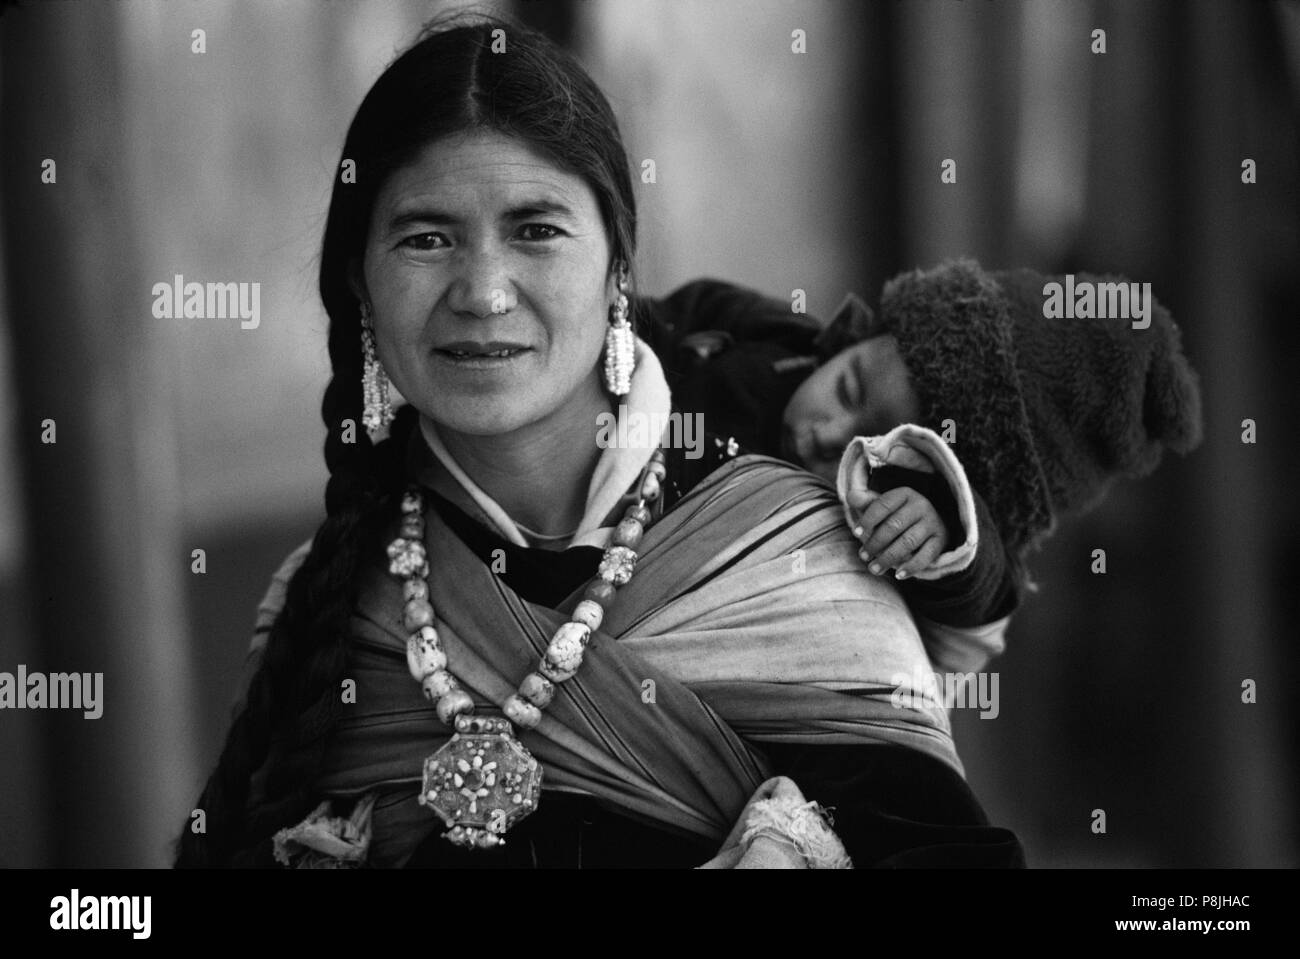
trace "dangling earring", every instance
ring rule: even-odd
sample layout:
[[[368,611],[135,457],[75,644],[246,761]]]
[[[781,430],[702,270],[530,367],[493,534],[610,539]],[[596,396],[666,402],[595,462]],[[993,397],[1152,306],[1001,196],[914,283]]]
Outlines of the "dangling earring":
[[[610,324],[606,336],[604,366],[605,385],[608,391],[615,396],[625,396],[630,390],[631,377],[635,366],[635,338],[628,319],[628,302],[626,291],[628,285],[626,264],[621,264],[619,270],[619,294],[611,310]]]
[[[361,305],[361,333],[363,360],[363,426],[372,434],[392,423],[394,416],[389,397],[389,380],[378,359],[371,318],[371,308],[368,302],[363,301]]]

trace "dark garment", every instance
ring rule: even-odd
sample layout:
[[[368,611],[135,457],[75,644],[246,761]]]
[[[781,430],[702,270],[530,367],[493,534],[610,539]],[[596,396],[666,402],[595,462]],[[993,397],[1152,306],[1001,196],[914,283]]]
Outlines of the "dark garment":
[[[939,866],[1023,867],[1023,850],[1012,831],[991,826],[966,782],[945,763],[907,747],[885,744],[820,746],[754,743],[770,760],[775,774],[789,776],[810,799],[832,807],[836,830],[857,867]],[[547,791],[534,813],[511,829],[505,846],[493,851],[461,850],[434,834],[422,843],[407,863],[407,868],[692,868],[716,855],[717,844],[640,821],[593,798]],[[558,551],[516,546],[477,522],[445,498],[428,491],[429,504],[486,565],[505,552],[504,583],[528,600],[553,607],[594,576],[601,551],[591,546]],[[687,460],[684,450],[666,450],[668,478],[661,501],[666,511],[708,474],[743,450],[723,437],[707,436],[701,459]]]
[[[663,298],[637,298],[636,305],[638,332],[659,357],[677,409],[702,413],[706,430],[720,436],[733,436],[747,450],[780,457],[781,415],[794,392],[823,358],[818,351],[822,326],[814,317],[792,313],[789,304],[724,281],[704,279],[688,283]]]

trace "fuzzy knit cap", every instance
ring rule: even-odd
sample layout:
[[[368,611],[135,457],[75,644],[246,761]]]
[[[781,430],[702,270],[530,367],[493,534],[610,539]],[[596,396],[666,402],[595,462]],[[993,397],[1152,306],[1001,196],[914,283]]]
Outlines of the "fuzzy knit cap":
[[[956,426],[955,450],[974,486],[983,496],[1007,546],[1016,552],[1050,534],[1059,515],[1084,511],[1097,503],[1117,476],[1145,476],[1156,468],[1166,447],[1185,454],[1201,442],[1199,381],[1182,353],[1179,329],[1164,308],[1152,301],[1150,328],[1134,330],[1129,319],[1045,318],[1045,283],[1065,280],[1029,271],[985,272],[972,260],[956,260],[928,271],[903,274],[885,284],[880,313],[870,333],[893,333],[919,399],[922,423],[939,431],[949,418]],[[1128,282],[1119,277],[1076,274],[1075,282]]]

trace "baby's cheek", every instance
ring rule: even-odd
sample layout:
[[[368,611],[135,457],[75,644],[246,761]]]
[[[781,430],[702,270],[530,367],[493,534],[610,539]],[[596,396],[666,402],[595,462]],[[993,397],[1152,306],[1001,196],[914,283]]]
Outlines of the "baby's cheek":
[[[856,421],[841,412],[837,417],[821,421],[813,426],[812,432],[816,440],[815,452],[818,459],[824,460],[831,464],[832,469],[837,469],[845,449],[859,432]]]
[[[808,428],[814,423],[829,419],[842,413],[835,396],[835,379],[828,367],[824,366],[817,369],[797,388],[786,407],[784,418],[786,425],[792,428]]]

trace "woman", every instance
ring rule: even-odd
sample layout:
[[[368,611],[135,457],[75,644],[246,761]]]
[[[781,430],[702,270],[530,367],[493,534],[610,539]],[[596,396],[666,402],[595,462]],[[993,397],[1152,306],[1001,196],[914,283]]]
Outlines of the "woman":
[[[320,267],[333,376],[325,396],[328,519],[277,573],[261,611],[244,701],[201,801],[207,831],[182,833],[177,865],[588,866],[1022,865],[1015,836],[990,826],[964,781],[942,707],[897,707],[893,677],[924,672],[924,650],[896,591],[862,571],[835,497],[807,474],[715,438],[700,459],[648,442],[603,449],[599,426],[614,412],[631,425],[663,421],[672,404],[660,364],[626,327],[636,218],[626,156],[609,105],[578,64],[543,37],[507,22],[480,17],[437,26],[381,75],[357,112],[343,150],[357,177],[335,182]],[[407,401],[374,446],[356,426],[385,424],[387,378]]]

